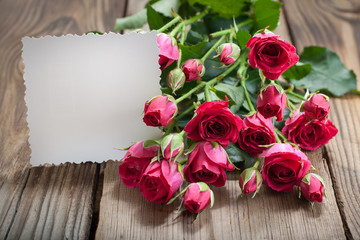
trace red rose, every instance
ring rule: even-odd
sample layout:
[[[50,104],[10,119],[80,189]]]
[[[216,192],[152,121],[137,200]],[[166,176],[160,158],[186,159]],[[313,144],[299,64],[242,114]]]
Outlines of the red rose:
[[[186,77],[186,80],[187,82],[197,80],[201,78],[204,74],[205,72],[205,68],[202,61],[198,59],[189,59],[182,67],[182,69]]]
[[[163,70],[170,65],[176,60],[179,58],[179,52],[178,47],[174,39],[169,36],[165,34],[162,33],[158,35],[157,42],[160,53],[159,56],[159,61],[160,69]]]
[[[188,182],[203,182],[211,184],[216,187],[220,187],[225,185],[226,179],[225,169],[232,171],[234,170],[234,166],[228,162],[228,157],[226,152],[220,144],[214,147],[212,143],[207,141],[203,141],[198,143],[194,149],[193,149],[189,155],[188,162],[184,170],[184,175]]]
[[[212,192],[206,184],[202,183],[191,183],[185,193],[184,198],[184,207],[193,213],[198,213],[206,209],[210,205],[212,201],[212,197],[213,193]],[[199,185],[200,184],[205,185],[205,189],[202,190]]]
[[[144,115],[143,119],[144,123],[148,126],[152,126],[156,127],[163,126],[168,126],[176,115],[177,113],[177,106],[174,100],[170,98],[167,96],[157,96],[146,102],[144,108]]]
[[[150,162],[152,158],[158,154],[159,146],[155,145],[147,148],[143,147],[144,141],[141,141],[131,146],[124,157],[119,161],[123,161],[119,167],[119,174],[124,185],[131,187],[135,187],[139,185],[139,182],[142,175],[143,170],[147,167]]]
[[[285,127],[282,129],[282,133],[291,141],[297,144],[302,148],[308,150],[314,150],[323,145],[327,143],[336,135],[338,131],[333,124],[331,120],[325,120],[320,121],[316,119],[310,120],[306,117],[305,113],[299,113],[297,110],[294,115],[287,119],[285,123]]]
[[[266,119],[259,113],[250,116],[246,116],[244,120],[245,127],[241,129],[240,134],[238,141],[240,148],[249,153],[251,156],[255,157],[268,148],[263,145],[268,145],[276,142],[275,134],[273,125],[270,118]]]
[[[216,51],[217,52],[220,62],[221,62],[226,65],[229,65],[233,63],[237,60],[240,55],[240,48],[238,45],[231,43],[225,43],[221,45],[216,49]]]
[[[262,179],[261,174],[258,170],[257,168],[253,167],[251,168],[246,169],[240,174],[239,184],[243,194],[249,194],[254,192],[258,192],[260,188],[262,183]]]
[[[280,36],[278,36],[270,32],[268,33],[261,33],[254,36],[249,40],[247,44],[247,48],[250,48],[249,57],[249,61],[250,65],[254,68],[258,68],[262,70],[265,77],[272,80],[277,80],[281,74],[289,68],[297,63],[300,57],[296,53],[296,49],[291,44],[284,40],[279,40]]]
[[[260,157],[264,157],[264,165],[262,170],[262,174],[263,180],[265,185],[271,188],[276,191],[283,191],[288,192],[293,190],[293,186],[299,184],[301,180],[305,175],[311,166],[311,162],[309,161],[304,153],[287,143],[277,143],[261,154]]]
[[[257,102],[257,110],[266,118],[276,117],[278,122],[283,120],[283,114],[286,106],[287,98],[285,92],[280,92],[275,85],[270,85],[263,91],[259,94]]]
[[[228,106],[228,102],[222,101],[218,101],[216,102],[206,102],[201,105],[196,111],[196,116],[191,120],[187,124],[184,129],[188,134],[186,136],[194,141],[208,140],[206,141],[215,141],[221,144],[222,146],[227,147],[230,141],[232,142],[236,142],[240,130],[243,126],[243,122],[239,116],[235,115],[229,110]]]
[[[312,202],[321,202],[323,201],[324,191],[324,183],[322,178],[318,175],[313,173],[308,173],[302,180],[299,185],[301,193],[305,198]]]
[[[324,120],[328,115],[330,110],[330,106],[328,101],[326,97],[324,95],[320,94],[315,94],[305,101],[303,106],[304,110],[306,116],[312,119]]]
[[[171,163],[163,158],[160,162],[156,161],[150,164],[145,170],[141,178],[139,186],[143,196],[149,201],[156,203],[164,203],[169,201],[174,192],[178,190],[182,183],[182,178],[180,173],[178,169],[177,163],[173,161]]]

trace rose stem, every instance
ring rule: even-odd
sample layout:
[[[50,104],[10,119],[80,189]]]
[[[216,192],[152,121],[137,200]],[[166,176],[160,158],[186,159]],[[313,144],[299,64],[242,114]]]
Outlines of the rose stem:
[[[185,40],[186,27],[184,26],[183,26],[181,35],[180,44],[183,45]],[[180,68],[182,56],[182,50],[183,49],[179,48],[179,57],[177,61],[177,67]]]
[[[177,121],[181,119],[189,113],[193,111],[195,107],[196,106],[192,105],[188,108],[175,118],[176,120]]]
[[[213,38],[229,34],[232,30],[233,29],[225,29],[227,30],[223,30],[215,32],[210,34],[210,37]],[[241,28],[244,26],[245,26],[252,22],[252,19],[248,19],[238,24],[237,27],[238,28],[240,29]]]
[[[290,100],[289,101],[289,98],[287,102],[290,110],[292,113],[296,108]]]
[[[257,168],[259,166],[261,159],[259,156],[253,166],[255,168]]]
[[[195,106],[193,105],[192,105],[184,111],[174,119],[173,120],[170,125],[166,128],[166,133],[165,131],[164,136],[170,134],[173,129],[176,125],[177,122],[189,113],[194,110]],[[186,132],[182,131],[179,133],[182,135]]]
[[[282,140],[287,141],[289,140],[282,134],[280,130],[275,127],[274,128],[276,136],[280,137]]]
[[[169,22],[159,29],[157,31],[158,33],[162,33],[163,32],[173,25],[177,23],[181,18],[178,14],[174,19]]]
[[[175,100],[176,105],[177,104],[185,99],[195,92],[202,88],[206,85],[208,85],[210,86],[216,83],[221,80],[235,69],[240,63],[240,59],[239,59],[235,62],[234,62],[232,66],[231,66],[225,71],[216,77],[207,82],[202,82],[198,85],[179,98]]]
[[[178,24],[170,33],[169,35],[171,36],[175,36],[182,28],[184,26],[185,26],[189,25],[198,20],[202,18],[207,14],[208,10],[206,8],[203,12],[198,15],[195,16]]]
[[[244,89],[245,97],[250,109],[250,113],[252,113],[256,112],[256,111],[251,101],[245,82],[247,78],[245,76],[247,70],[246,63],[246,59],[248,55],[248,49],[246,49],[240,58],[239,58],[242,64],[241,65],[237,73],[237,74],[240,79],[240,83],[241,85]]]
[[[291,95],[303,101],[306,101],[306,98],[292,91],[285,91],[287,95],[288,94]]]
[[[205,85],[204,94],[205,92],[205,97],[206,101],[211,102],[211,98],[210,93],[209,85]]]
[[[214,50],[216,50],[216,49],[221,43],[225,38],[227,36],[223,35],[211,48],[207,51],[201,59],[201,60],[204,64],[205,61]]]
[[[276,140],[277,143],[282,143],[280,139],[276,130],[274,131]],[[274,128],[275,130],[275,127]]]

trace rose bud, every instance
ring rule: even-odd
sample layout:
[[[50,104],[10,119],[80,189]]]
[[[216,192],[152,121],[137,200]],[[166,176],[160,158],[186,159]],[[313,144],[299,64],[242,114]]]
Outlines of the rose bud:
[[[328,101],[328,97],[322,94],[314,94],[308,98],[304,103],[303,107],[306,116],[312,119],[324,120],[327,117],[330,110],[330,106]]]
[[[264,90],[259,94],[257,102],[257,110],[266,118],[276,117],[277,122],[278,121],[282,121],[283,119],[283,115],[286,105],[287,99],[286,95],[284,91],[279,91],[279,89],[274,85],[270,85]]]
[[[170,134],[164,137],[161,142],[161,146],[162,154],[165,159],[170,159],[175,158],[183,153],[184,149],[183,135],[178,133],[174,133],[176,134]]]
[[[240,51],[241,51],[239,46],[233,43],[223,43],[225,44],[221,44],[216,50],[217,53],[220,61],[221,62],[226,65],[229,65],[233,63],[237,60],[240,55]]]
[[[139,184],[142,195],[149,201],[156,203],[164,203],[169,201],[171,197],[179,188],[183,182],[181,174],[178,169],[178,164],[174,161],[170,162],[164,159],[159,161],[155,161],[149,165],[144,171]]]
[[[259,113],[244,117],[244,123],[245,127],[241,129],[240,134],[238,140],[239,147],[250,154],[251,156],[256,157],[262,152],[267,149],[267,146],[276,142],[275,134],[274,129],[272,122],[270,118],[266,119]]]
[[[301,180],[305,175],[311,166],[311,162],[307,158],[305,154],[291,145],[286,143],[276,143],[271,147],[263,152],[260,156],[264,158],[264,165],[262,171],[262,177],[265,185],[271,188],[276,191],[282,191],[289,192],[293,190],[293,186],[299,184]]]
[[[143,119],[144,123],[148,126],[152,126],[156,127],[163,126],[168,126],[176,115],[177,113],[177,106],[173,97],[169,96],[157,96],[146,102],[144,108],[144,115]]]
[[[162,33],[158,35],[157,40],[158,47],[160,52],[159,57],[159,61],[160,69],[163,70],[170,65],[176,60],[178,60],[179,56],[179,52],[177,44],[175,39],[165,34]]]
[[[325,185],[323,179],[318,175],[313,173],[309,173],[304,176],[304,177],[300,183],[299,186],[301,194],[302,195],[307,199],[312,202],[319,202],[319,203],[323,201],[323,197],[325,194],[325,189],[324,191]]]
[[[189,59],[189,60],[185,62],[185,63],[182,67],[182,69],[186,77],[186,80],[187,82],[197,80],[199,79],[203,76],[205,72],[205,68],[203,62],[199,59]]]
[[[327,119],[320,121],[316,119],[310,120],[306,117],[305,113],[300,113],[298,109],[293,115],[286,120],[285,126],[282,130],[282,134],[286,136],[289,140],[298,145],[302,148],[308,150],[314,150],[327,143],[337,134],[338,130],[333,124],[331,120]]]
[[[297,63],[300,57],[296,53],[296,49],[291,44],[284,40],[278,39],[281,37],[268,31],[265,33],[261,33],[254,36],[249,40],[247,44],[247,48],[250,48],[249,57],[249,62],[252,67],[261,69],[265,77],[271,80],[277,80],[281,74],[289,68]]]
[[[159,145],[155,145],[145,148],[144,145],[144,141],[140,141],[142,142],[138,142],[131,146],[123,158],[120,160],[121,164],[119,167],[119,174],[123,184],[129,187],[135,187],[139,185],[139,182],[142,175],[143,170],[148,166],[152,158],[158,154]]]
[[[186,76],[180,68],[176,68],[172,70],[171,70],[168,75],[167,78],[167,82],[168,86],[172,89],[173,93],[175,93],[175,91],[183,87],[184,85]]]
[[[218,187],[224,186],[226,181],[226,177],[225,170],[232,171],[236,168],[229,162],[227,154],[224,148],[220,145],[213,142],[202,141],[197,143],[193,150],[189,154],[188,162],[184,169],[184,175],[188,182],[204,182],[212,185]]]
[[[253,167],[251,168],[246,169],[240,174],[239,184],[243,194],[247,194],[255,192],[254,197],[257,192],[258,192],[260,188],[262,183],[262,179],[261,174],[258,170],[257,168]]]
[[[190,212],[194,213],[198,213],[204,210],[209,206],[212,207],[214,202],[214,195],[212,191],[207,184],[203,183],[204,182],[200,182],[198,183],[194,183],[190,184],[185,193],[183,203],[184,201],[184,208],[188,209]]]
[[[237,138],[238,138],[240,129],[244,126],[243,122],[239,116],[233,114],[228,107],[228,102],[222,101],[218,101],[214,102],[206,102],[200,105],[200,106],[196,111],[196,116],[191,120],[187,124],[184,129],[188,133],[187,137],[194,141],[199,141],[203,140],[210,141],[216,141],[224,147],[228,146],[230,142],[236,142]]]

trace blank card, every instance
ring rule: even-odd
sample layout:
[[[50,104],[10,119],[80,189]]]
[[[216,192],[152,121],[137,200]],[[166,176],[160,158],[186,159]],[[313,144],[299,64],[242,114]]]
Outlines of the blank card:
[[[90,34],[81,36],[69,35],[59,37],[47,36],[39,38],[23,37],[23,60],[25,64],[24,76],[26,88],[25,99],[28,110],[27,122],[30,130],[29,141],[32,150],[30,163],[35,166],[47,163],[58,164],[66,162],[78,163],[87,161],[102,162],[111,159],[116,160],[121,159],[125,152],[115,149],[126,147],[137,141],[145,139],[155,139],[160,137],[160,132],[158,128],[146,126],[142,120],[144,102],[154,96],[161,94],[159,85],[160,73],[158,62],[157,33],[154,31],[146,34],[132,33],[125,35],[112,33],[101,35]]]

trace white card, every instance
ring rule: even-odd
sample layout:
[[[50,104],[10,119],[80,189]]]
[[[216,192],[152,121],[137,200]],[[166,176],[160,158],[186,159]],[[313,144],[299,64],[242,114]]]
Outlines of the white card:
[[[25,64],[24,76],[26,88],[25,99],[28,110],[27,120],[30,131],[29,142],[32,150],[30,163],[35,166],[47,163],[56,164],[67,162],[79,163],[88,161],[101,162],[111,159],[120,160],[125,153],[114,148],[126,148],[134,142],[146,139],[156,139],[160,137],[160,132],[158,128],[146,126],[142,121],[144,102],[154,96],[161,94],[159,83],[161,73],[158,63],[157,33],[154,31],[146,34],[132,33],[124,35],[112,33],[101,35],[90,34],[81,36],[69,35],[59,37],[47,36],[39,38],[23,37],[23,60]]]

